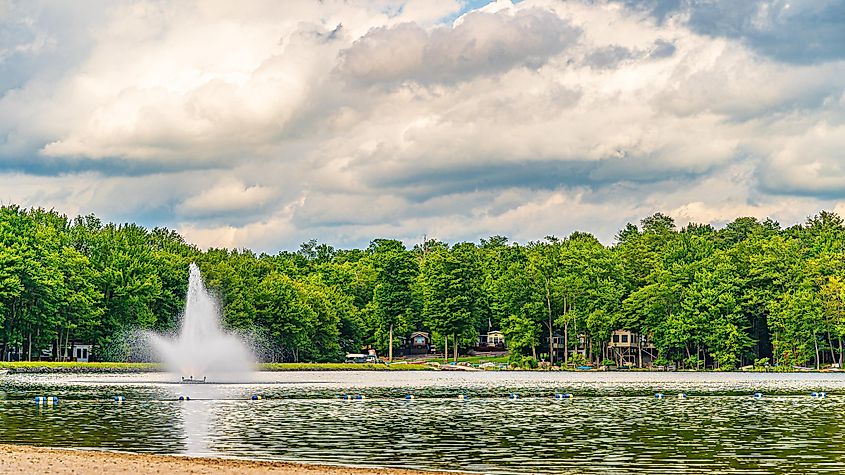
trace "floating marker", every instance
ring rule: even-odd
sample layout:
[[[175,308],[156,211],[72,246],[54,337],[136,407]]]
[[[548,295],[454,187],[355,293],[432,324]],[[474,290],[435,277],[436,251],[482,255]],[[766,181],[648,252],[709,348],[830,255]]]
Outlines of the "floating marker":
[[[459,400],[466,400],[467,398],[467,396],[462,394],[460,395],[458,395],[457,398]]]
[[[188,396],[179,396],[179,401],[190,401],[190,397]]]
[[[664,398],[664,394],[662,393],[656,393],[655,396],[656,399],[662,399]]]
[[[35,402],[40,405],[45,404],[58,404],[59,400],[58,397],[52,396],[48,396],[46,397],[42,396],[38,396],[34,398]]]
[[[409,400],[415,399],[415,396],[413,395],[406,395],[404,398],[404,399]]]
[[[573,395],[569,393],[560,393],[562,394],[557,394],[555,395],[555,399],[572,399],[573,397]]]
[[[125,397],[121,395],[118,395],[114,396],[114,401],[118,403],[121,403],[125,401]]]
[[[757,399],[761,399],[763,398],[763,394],[759,392],[755,392],[753,395],[754,398]]]
[[[826,398],[826,392],[813,392],[812,394],[811,392],[811,397],[816,398]]]
[[[686,399],[687,397],[688,396],[684,393],[680,393],[676,396],[680,399]]]
[[[250,398],[253,400],[261,400],[262,398],[262,396],[260,395],[254,395]]]
[[[513,393],[509,395],[509,399],[515,400],[520,398],[520,395],[516,393]]]
[[[354,399],[360,400],[364,400],[366,397],[363,395],[358,395],[354,397],[356,398]]]

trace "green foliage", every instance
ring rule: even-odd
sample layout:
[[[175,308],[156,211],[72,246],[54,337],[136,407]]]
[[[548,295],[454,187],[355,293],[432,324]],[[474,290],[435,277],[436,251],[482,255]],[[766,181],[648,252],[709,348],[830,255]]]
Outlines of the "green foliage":
[[[534,358],[529,356],[522,356],[517,354],[513,354],[509,359],[509,366],[513,368],[522,369],[536,369],[539,365],[538,361]]]
[[[670,360],[665,357],[661,356],[654,360],[654,363],[653,361],[654,366],[666,366],[672,364]]]
[[[0,369],[7,369],[16,373],[70,373],[74,372],[97,373],[155,372],[166,370],[162,364],[154,363],[91,362],[87,363],[40,361],[30,362],[0,362]],[[259,371],[419,371],[434,370],[432,366],[420,364],[396,364],[392,365],[380,364],[328,363],[266,363],[258,365]]]
[[[518,245],[501,236],[452,245],[430,239],[410,250],[397,240],[374,239],[367,249],[340,250],[312,239],[295,251],[260,256],[248,250],[196,249],[175,232],[166,229],[104,223],[92,215],[70,219],[53,211],[0,206],[0,360],[65,359],[72,342],[93,343],[98,360],[130,358],[129,336],[139,330],[174,331],[183,305],[189,263],[197,262],[210,289],[218,295],[226,325],[259,343],[262,360],[273,362],[333,362],[368,347],[382,354],[395,350],[412,331],[428,331],[439,350],[447,338],[450,348],[464,352],[475,345],[478,334],[501,329],[515,365],[530,366],[538,354],[575,365],[614,361],[618,356],[608,345],[613,330],[626,329],[647,337],[659,355],[654,364],[677,364],[685,367],[731,369],[768,360],[774,369],[842,363],[845,334],[845,222],[835,213],[823,211],[799,225],[784,229],[774,221],[741,216],[718,231],[711,226],[691,223],[678,230],[672,218],[658,212],[617,232],[615,245],[606,246],[585,232]]]
[[[421,265],[420,282],[423,323],[436,334],[448,336],[465,344],[476,340],[478,323],[482,312],[481,285],[481,270],[476,247],[468,243],[461,243],[450,249],[440,248],[424,255]]]
[[[696,355],[692,355],[684,360],[683,364],[685,369],[699,369],[703,361]]]
[[[586,356],[580,353],[575,353],[569,356],[569,365],[576,367],[581,366],[585,366],[589,363],[587,360]]]

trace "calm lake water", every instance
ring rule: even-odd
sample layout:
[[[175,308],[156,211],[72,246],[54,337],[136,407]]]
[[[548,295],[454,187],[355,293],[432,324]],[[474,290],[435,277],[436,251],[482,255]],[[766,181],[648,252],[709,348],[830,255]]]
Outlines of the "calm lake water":
[[[430,469],[446,469],[488,473],[691,473],[714,472],[755,473],[845,473],[845,374],[642,373],[438,372],[287,372],[258,374],[248,383],[192,385],[173,384],[174,378],[164,374],[118,375],[0,375],[0,442],[146,452]],[[37,407],[34,396],[59,396],[58,406]],[[553,400],[555,393],[573,393],[572,400]],[[341,400],[339,395],[365,395],[363,400]],[[827,391],[826,399],[811,398],[810,392]],[[113,396],[120,394],[127,402],[115,404]],[[178,396],[191,396],[191,401],[178,402]],[[688,394],[686,400],[675,397],[678,391]],[[663,400],[653,397],[657,391],[667,395]],[[252,401],[252,395],[261,395],[264,400]],[[518,392],[518,401],[507,398]]]

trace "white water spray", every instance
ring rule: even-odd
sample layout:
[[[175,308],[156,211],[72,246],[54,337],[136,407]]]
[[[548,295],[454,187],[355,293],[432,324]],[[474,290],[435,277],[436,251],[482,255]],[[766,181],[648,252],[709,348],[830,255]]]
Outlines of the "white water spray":
[[[243,381],[253,372],[255,359],[250,350],[240,338],[223,330],[220,323],[221,314],[218,303],[205,287],[199,268],[193,262],[190,266],[186,305],[178,336],[171,338],[153,333],[148,334],[152,347],[164,361],[169,371],[184,378],[213,381]]]

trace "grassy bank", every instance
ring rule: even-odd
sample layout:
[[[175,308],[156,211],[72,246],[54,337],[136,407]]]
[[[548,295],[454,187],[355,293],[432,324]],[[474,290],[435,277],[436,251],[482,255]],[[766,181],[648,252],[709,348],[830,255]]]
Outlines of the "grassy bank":
[[[353,371],[357,370],[374,371],[408,371],[431,370],[434,369],[428,365],[416,364],[389,364],[349,363],[266,363],[259,365],[259,369],[263,371]]]
[[[163,365],[156,363],[131,363],[109,362],[82,363],[74,362],[0,362],[0,370],[6,369],[11,373],[131,373],[164,371]],[[263,371],[385,371],[432,370],[428,365],[395,364],[391,365],[377,364],[329,363],[266,363],[259,365],[258,370]]]
[[[46,362],[35,361],[31,362],[0,362],[0,370],[6,369],[13,373],[73,373],[77,372],[94,373],[133,373],[163,371],[163,365],[156,363],[132,363],[110,362],[93,362],[89,363],[69,362]]]

